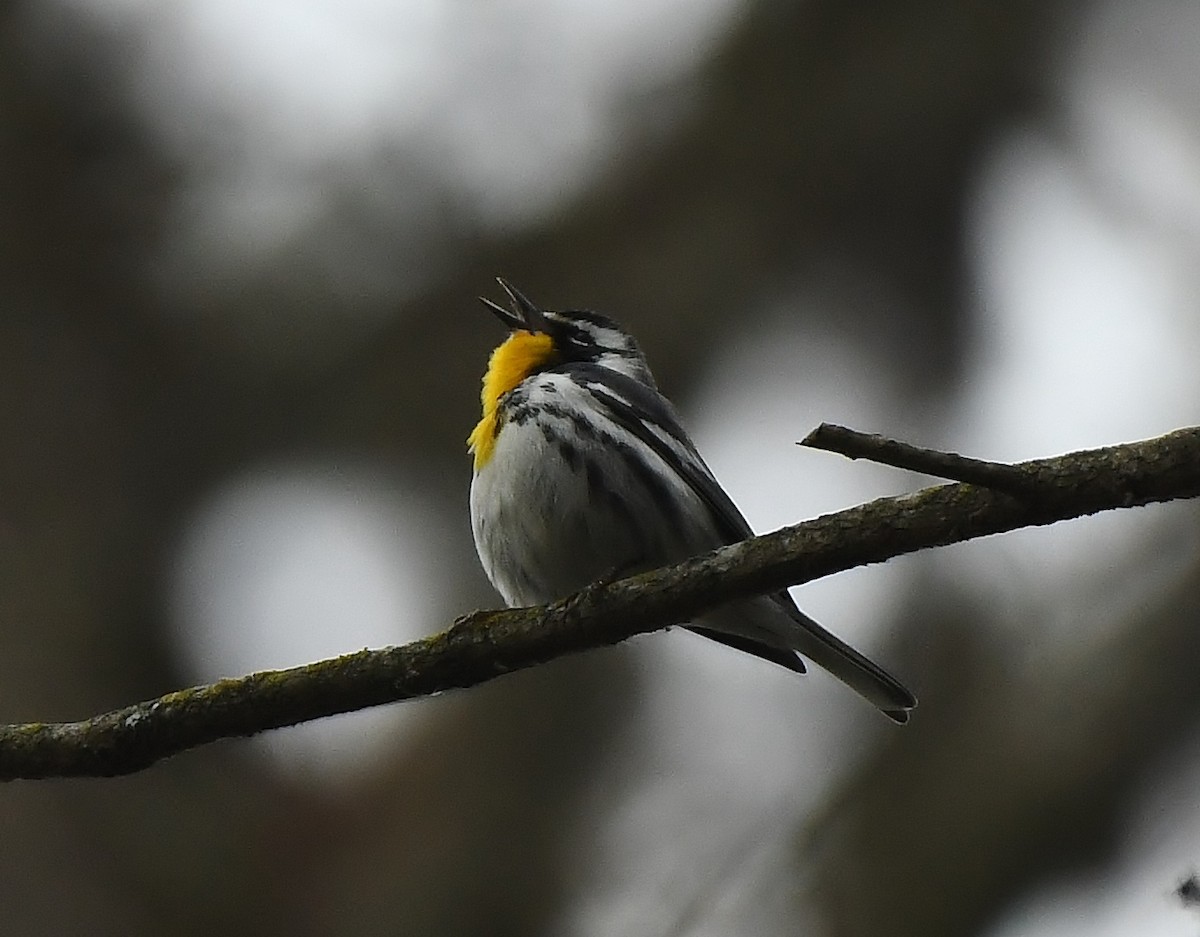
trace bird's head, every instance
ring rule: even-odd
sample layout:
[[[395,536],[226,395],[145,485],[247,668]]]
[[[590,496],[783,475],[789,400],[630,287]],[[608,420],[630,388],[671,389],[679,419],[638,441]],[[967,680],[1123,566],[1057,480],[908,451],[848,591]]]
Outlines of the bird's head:
[[[513,386],[534,372],[573,362],[589,363],[621,373],[651,388],[656,387],[644,355],[634,338],[611,319],[595,312],[575,310],[554,311],[541,309],[502,277],[496,279],[510,300],[510,307],[506,308],[486,298],[480,299],[510,331],[509,338],[494,352],[489,372],[499,369]]]
[[[554,311],[541,309],[503,278],[496,278],[510,299],[509,309],[481,296],[482,301],[510,331],[509,336],[492,352],[481,393],[482,417],[468,438],[468,445],[474,456],[477,471],[489,461],[499,429],[498,417],[502,399],[531,375],[576,363],[586,363],[618,372],[655,390],[655,383],[645,359],[634,338],[609,318],[589,311]]]

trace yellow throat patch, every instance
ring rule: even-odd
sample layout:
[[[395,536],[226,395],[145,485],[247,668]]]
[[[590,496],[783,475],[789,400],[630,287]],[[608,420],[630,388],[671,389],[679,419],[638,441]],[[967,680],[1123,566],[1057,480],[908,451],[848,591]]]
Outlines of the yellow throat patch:
[[[474,470],[479,471],[490,459],[499,430],[498,411],[500,399],[532,373],[547,363],[554,355],[553,339],[548,335],[520,330],[514,332],[494,350],[490,358],[481,393],[482,417],[468,438],[468,449],[474,456]]]

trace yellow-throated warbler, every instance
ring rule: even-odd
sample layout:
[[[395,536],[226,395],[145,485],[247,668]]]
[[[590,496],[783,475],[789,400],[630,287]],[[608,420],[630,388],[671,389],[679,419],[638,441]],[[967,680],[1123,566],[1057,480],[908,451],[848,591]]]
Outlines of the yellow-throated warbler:
[[[483,416],[467,440],[475,461],[470,501],[474,539],[485,572],[509,606],[538,605],[566,597],[601,578],[664,566],[752,536],[751,528],[698,454],[669,401],[658,391],[645,358],[633,337],[607,317],[588,311],[541,310],[502,278],[498,280],[511,301],[511,311],[486,299],[482,300],[511,332],[491,356],[481,395]],[[798,653],[821,665],[897,722],[905,722],[916,698],[886,672],[802,613],[785,590],[766,597],[737,603],[708,614],[690,630],[803,674],[805,666]]]

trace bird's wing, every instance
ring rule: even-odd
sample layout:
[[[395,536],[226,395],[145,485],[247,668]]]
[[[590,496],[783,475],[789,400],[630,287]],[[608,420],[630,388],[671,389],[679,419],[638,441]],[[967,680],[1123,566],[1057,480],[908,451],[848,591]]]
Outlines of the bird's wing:
[[[669,402],[660,394],[626,376],[580,364],[578,377],[596,402],[619,425],[645,444],[662,459],[667,466],[686,482],[709,512],[710,525],[720,540],[713,546],[733,544],[753,536],[753,531],[740,511],[717,481],[683,428]],[[766,659],[797,672],[805,672],[804,663],[794,652],[740,635],[703,627],[691,627],[693,631],[719,642]],[[803,616],[785,589],[769,597],[790,616]]]
[[[614,421],[656,453],[691,489],[708,510],[712,528],[720,541],[713,546],[732,544],[753,536],[753,531],[744,517],[717,481],[681,425],[670,403],[660,394],[634,380],[616,372],[587,365],[577,365],[578,377],[594,400]]]

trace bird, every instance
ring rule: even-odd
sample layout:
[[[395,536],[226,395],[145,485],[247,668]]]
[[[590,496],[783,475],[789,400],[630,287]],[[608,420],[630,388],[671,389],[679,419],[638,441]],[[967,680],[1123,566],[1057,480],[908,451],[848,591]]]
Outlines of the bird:
[[[541,309],[504,278],[497,278],[510,307],[479,297],[509,332],[491,354],[482,383],[482,415],[466,441],[474,463],[469,499],[473,538],[484,572],[509,607],[538,606],[569,597],[597,581],[665,566],[754,536],[751,527],[702,458],[669,400],[659,390],[646,358],[634,337],[611,318],[593,311]],[[806,672],[804,657],[828,671],[894,721],[905,723],[917,700],[897,679],[800,611],[786,589],[769,595],[729,604],[686,625],[690,631],[799,673]]]

